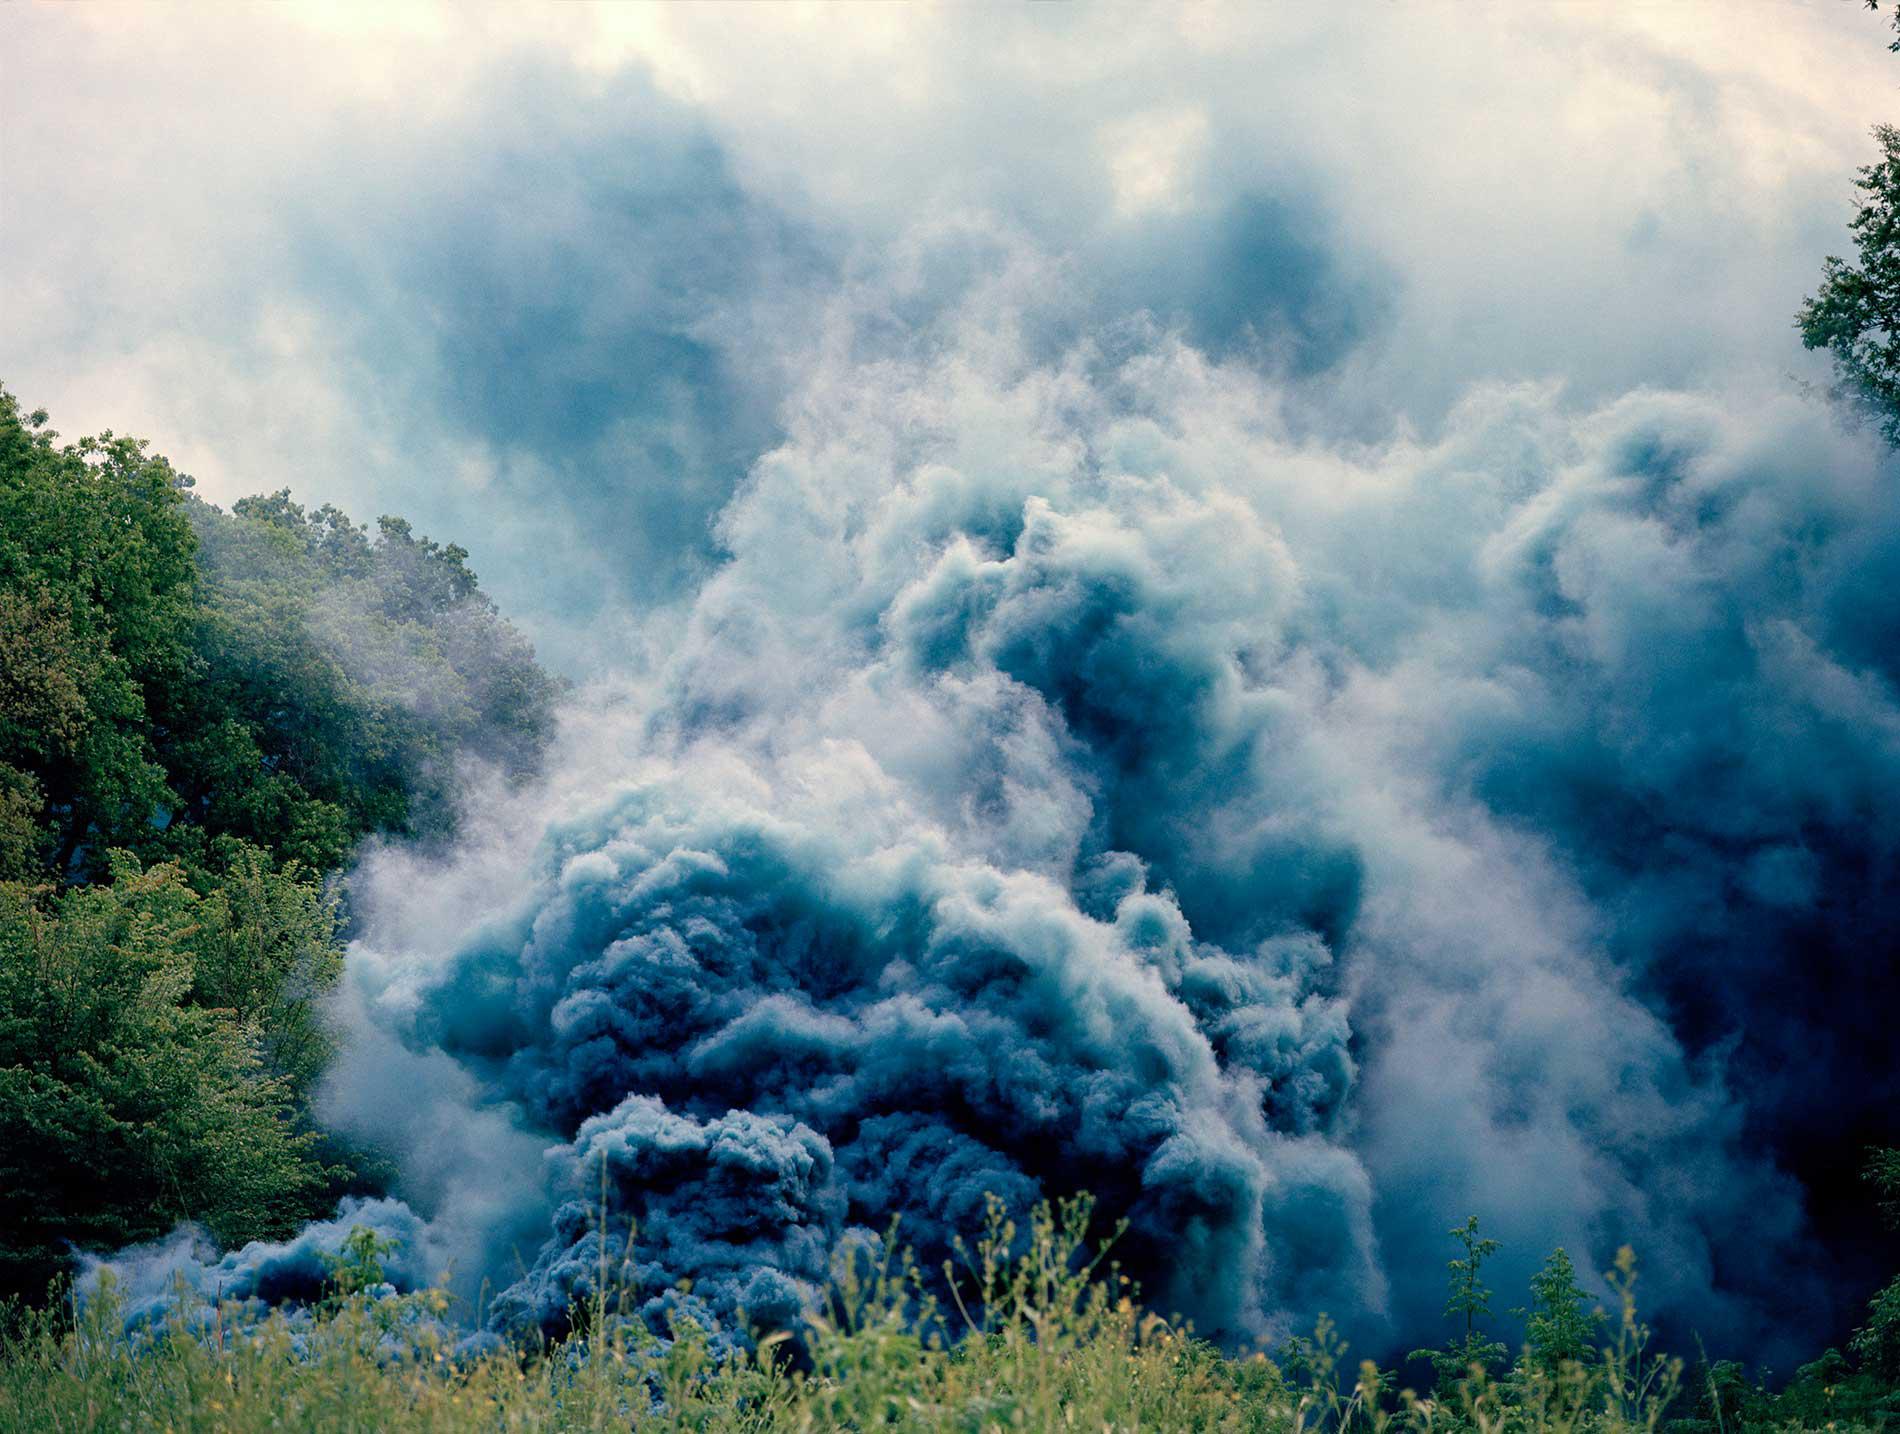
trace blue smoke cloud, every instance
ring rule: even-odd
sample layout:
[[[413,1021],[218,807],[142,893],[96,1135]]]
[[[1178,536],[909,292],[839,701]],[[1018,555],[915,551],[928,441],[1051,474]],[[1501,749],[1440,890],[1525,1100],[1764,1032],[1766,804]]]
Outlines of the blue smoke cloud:
[[[50,220],[0,231],[9,264],[48,277],[4,337],[6,364],[71,425],[150,429],[218,502],[283,484],[365,516],[392,510],[469,546],[486,585],[554,660],[580,675],[624,664],[633,612],[688,597],[720,557],[712,524],[759,456],[781,442],[780,413],[804,383],[840,288],[871,284],[888,310],[852,313],[849,339],[866,358],[902,349],[982,283],[1009,232],[1075,257],[1065,283],[1087,290],[1073,312],[1046,311],[1045,352],[1057,359],[1081,328],[1147,309],[1212,350],[1311,376],[1329,370],[1383,329],[1395,281],[1350,241],[1303,157],[1230,161],[1189,211],[1119,216],[1099,178],[1051,155],[1040,205],[983,184],[931,214],[844,215],[795,184],[769,183],[721,113],[680,100],[641,66],[589,67],[554,44],[456,42],[452,57],[420,47],[404,68],[439,76],[430,101],[356,94],[344,77],[371,46],[265,21],[234,21],[190,46],[128,67],[120,38],[26,14],[8,22],[18,46],[67,78],[18,98],[39,126],[14,156],[23,209]],[[910,273],[890,236],[919,222],[962,223],[971,240],[960,255],[939,241]],[[261,105],[272,105],[286,131],[234,149],[230,138]],[[105,223],[86,195],[116,189],[139,224]],[[310,69],[312,53],[331,54],[324,84],[284,88],[271,74]],[[82,93],[111,139],[74,132],[70,94]],[[83,214],[88,244],[72,245],[66,214]],[[1229,156],[1258,148],[1245,136],[1220,136]],[[178,279],[156,288],[141,277],[156,263]]]
[[[1344,1019],[1313,987],[1326,955],[1311,938],[1266,942],[1244,962],[1194,943],[1176,904],[1132,878],[1107,920],[1089,917],[1050,879],[961,859],[938,839],[854,844],[818,824],[791,824],[762,805],[698,811],[690,785],[635,788],[581,827],[555,831],[531,914],[457,952],[419,1008],[416,1034],[483,1072],[540,1127],[579,1132],[558,1154],[556,1240],[526,1281],[499,1302],[507,1317],[553,1324],[574,1281],[595,1267],[592,1178],[605,1151],[612,1177],[608,1205],[666,1248],[641,1260],[661,1289],[685,1274],[714,1314],[784,1315],[823,1280],[828,1252],[847,1222],[878,1228],[896,1213],[926,1258],[946,1254],[948,1236],[972,1230],[991,1191],[1021,1210],[1042,1190],[1088,1186],[1141,1220],[1138,1238],[1167,1241],[1181,1274],[1173,1296],[1211,1327],[1239,1331],[1260,1312],[1233,1277],[1267,1280],[1258,1209],[1292,1181],[1266,1154],[1314,1138],[1334,1121],[1351,1071]],[[756,1288],[761,1267],[790,1281],[775,1293]]]
[[[572,1306],[626,1289],[639,1292],[633,1308],[657,1330],[682,1317],[698,1319],[715,1333],[793,1327],[802,1313],[818,1306],[841,1229],[844,1195],[834,1178],[832,1148],[818,1132],[785,1116],[761,1116],[737,1110],[701,1123],[674,1113],[657,1098],[631,1095],[612,1110],[584,1121],[574,1142],[551,1152],[553,1189],[564,1198],[553,1216],[553,1232],[531,1271],[496,1298],[489,1322],[521,1337],[566,1331]],[[603,1264],[610,1278],[609,1290],[598,1290]],[[609,1216],[622,1216],[629,1223],[617,1232]]]
[[[489,584],[569,627],[685,591],[711,563],[711,522],[758,453],[773,443],[780,382],[766,360],[769,334],[790,338],[792,297],[836,280],[839,242],[745,191],[703,118],[664,96],[639,72],[579,84],[565,64],[521,56],[487,70],[482,104],[392,143],[387,135],[351,135],[349,180],[327,171],[311,177],[316,198],[294,202],[285,221],[289,282],[335,325],[371,414],[397,406],[436,450],[473,455],[481,477],[472,487],[434,480],[411,488],[432,526],[476,533],[500,520],[519,532],[540,530],[571,553],[570,571],[559,575],[496,544]],[[329,203],[341,189],[354,223],[338,224]]]
[[[648,1314],[781,1321],[816,1294],[836,1253],[895,1214],[928,1265],[996,1193],[1012,1207],[1083,1187],[1132,1221],[1125,1254],[1155,1300],[1235,1343],[1273,1335],[1325,1308],[1396,1340],[1431,1337],[1441,1296],[1427,1251],[1468,1210],[1505,1238],[1509,1284],[1558,1242],[1599,1266],[1626,1240],[1644,1250],[1664,1314],[1769,1349],[1787,1302],[1824,1313],[1844,1286],[1809,1242],[1796,1131],[1825,1105],[1843,1130],[1881,1131],[1892,1105],[1875,1027],[1775,995],[1817,949],[1876,1013],[1894,993],[1880,947],[1852,936],[1887,917],[1899,712],[1878,595],[1900,556],[1890,460],[1801,400],[1643,393],[1580,412],[1546,388],[1478,391],[1435,440],[1345,454],[1290,434],[1271,383],[1160,334],[1119,333],[1049,364],[1033,353],[1034,256],[961,330],[1032,336],[820,371],[718,525],[725,551],[659,679],[581,714],[547,790],[482,805],[466,850],[445,866],[392,849],[361,874],[369,927],[350,969],[369,1055],[340,1072],[334,1117],[366,1132],[396,1103],[443,1127],[496,1119],[549,1147],[541,1177],[483,1175],[457,1146],[442,1161],[491,1193],[494,1229],[552,1231],[493,1308],[507,1328],[554,1330],[598,1267],[602,1193],[609,1240],[629,1221]],[[473,1266],[508,1270],[498,1236]]]
[[[1012,1208],[1085,1187],[1131,1224],[1123,1254],[1154,1300],[1233,1344],[1274,1336],[1326,1309],[1395,1344],[1436,1333],[1441,1231],[1473,1210],[1507,1243],[1499,1283],[1512,1288],[1559,1242],[1586,1268],[1635,1243],[1664,1317],[1776,1354],[1790,1307],[1825,1319],[1853,1290],[1812,1241],[1803,1132],[1892,1138],[1893,1076],[1883,1056],[1900,729],[1890,607],[1900,556],[1892,458],[1791,395],[1638,393],[1585,410],[1535,386],[1474,391],[1435,440],[1342,451],[1298,434],[1274,382],[1157,330],[1122,327],[1046,358],[1063,290],[1027,249],[905,355],[830,349],[715,529],[723,553],[654,679],[577,709],[546,787],[476,800],[465,847],[448,861],[389,848],[358,877],[365,919],[344,1011],[354,1036],[327,1109],[340,1126],[403,1145],[436,1266],[504,1288],[491,1305],[498,1328],[557,1332],[627,1228],[646,1317],[784,1323],[820,1293],[833,1260],[894,1216],[929,1267],[997,1194]],[[1865,1018],[1821,1001],[1855,989]]]
[[[371,855],[358,881],[366,923],[339,1011],[351,1048],[327,1095],[334,1121],[403,1154],[405,1207],[362,1207],[288,1245],[212,1258],[186,1240],[163,1258],[205,1288],[297,1302],[351,1218],[404,1233],[407,1283],[447,1274],[510,1329],[555,1329],[598,1267],[599,1239],[634,1221],[649,1316],[790,1318],[840,1250],[896,1213],[928,1262],[998,1194],[1014,1208],[1085,1185],[1133,1222],[1125,1252],[1155,1299],[1240,1342],[1331,1312],[1404,1346],[1437,1335],[1441,1231],[1475,1209],[1505,1241],[1505,1288],[1560,1241],[1588,1268],[1628,1239],[1675,1317],[1775,1357],[1763,1321],[1837,1316],[1854,1294],[1835,1161],[1864,1140],[1899,1138],[1887,1016],[1895,997],[1900,532],[1892,461],[1784,393],[1614,393],[1643,373],[1691,383],[1726,366],[1733,337],[1783,319],[1834,218],[1835,155],[1775,185],[1758,268],[1733,265],[1740,128],[1699,124],[1642,183],[1561,184],[1608,213],[1530,206],[1533,254],[1408,257],[1419,217],[1386,193],[1417,156],[1350,175],[1243,45],[1227,85],[1103,86],[1053,144],[1047,108],[914,119],[946,143],[900,167],[946,174],[951,202],[867,218],[757,179],[779,152],[621,73],[509,58],[481,70],[478,101],[411,125],[347,115],[264,189],[227,264],[192,255],[190,290],[144,284],[149,204],[126,251],[104,230],[46,347],[189,329],[227,354],[281,341],[351,417],[316,464],[465,542],[508,607],[613,644],[628,601],[673,600],[658,671],[587,698],[545,791],[474,798],[467,845],[444,865],[393,849]],[[1122,215],[1093,161],[1099,123],[1173,100],[1206,108],[1209,141],[1155,208]],[[992,44],[946,53],[947,93],[996,95]],[[1461,239],[1475,252],[1499,206],[1452,168]],[[1377,260],[1354,250],[1329,202],[1392,226]],[[1562,369],[1586,397],[1472,379]],[[993,125],[1023,149],[992,183]],[[1459,105],[1395,104],[1407,126]],[[1459,64],[1401,68],[1463,86]]]

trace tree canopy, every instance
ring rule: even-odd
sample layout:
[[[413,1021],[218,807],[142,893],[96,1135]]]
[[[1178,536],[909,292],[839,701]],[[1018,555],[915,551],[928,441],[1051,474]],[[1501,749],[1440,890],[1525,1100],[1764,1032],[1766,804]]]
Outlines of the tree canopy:
[[[1900,129],[1884,124],[1873,130],[1882,152],[1876,162],[1862,168],[1856,184],[1862,195],[1850,226],[1858,253],[1854,263],[1831,254],[1825,260],[1819,290],[1804,303],[1795,320],[1805,347],[1826,350],[1833,359],[1839,395],[1871,415],[1888,441],[1900,445]]]
[[[114,1247],[195,1219],[223,1241],[283,1234],[333,1200],[353,1177],[312,1123],[307,1101],[331,1051],[319,1006],[341,970],[338,875],[358,840],[373,832],[437,838],[453,830],[457,782],[471,762],[519,779],[532,773],[551,732],[558,686],[480,588],[463,549],[418,536],[402,518],[380,518],[374,534],[329,505],[307,513],[284,489],[222,510],[193,496],[190,481],[141,441],[106,433],[69,443],[0,387],[0,1292],[42,1293],[73,1247]]]

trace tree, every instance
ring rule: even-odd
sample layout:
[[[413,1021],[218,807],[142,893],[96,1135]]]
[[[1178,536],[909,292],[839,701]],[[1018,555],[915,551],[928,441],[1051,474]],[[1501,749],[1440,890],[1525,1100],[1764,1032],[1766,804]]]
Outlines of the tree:
[[[330,506],[309,514],[283,491],[217,510],[142,442],[106,433],[68,444],[0,387],[0,1292],[42,1293],[73,1247],[114,1247],[195,1219],[224,1241],[285,1232],[342,1193],[340,1182],[375,1154],[347,1150],[316,1132],[308,1101],[332,1050],[320,1005],[341,971],[336,874],[365,834],[447,834],[462,766],[472,757],[518,779],[533,772],[551,731],[557,685],[479,587],[465,550],[417,536],[402,519],[382,518],[375,536]]]
[[[1863,193],[1851,226],[1858,252],[1857,264],[1830,255],[1824,261],[1821,288],[1804,303],[1795,320],[1805,348],[1827,350],[1833,359],[1839,396],[1870,413],[1887,441],[1900,445],[1900,129],[1883,124],[1872,131],[1881,147],[1880,159],[1861,169],[1857,186]]]
[[[1505,1346],[1484,1336],[1478,1329],[1478,1319],[1489,1316],[1492,1291],[1481,1282],[1482,1265],[1501,1248],[1497,1241],[1480,1236],[1478,1216],[1472,1215],[1461,1225],[1447,1232],[1460,1245],[1462,1255],[1448,1262],[1450,1288],[1444,1316],[1462,1324],[1461,1338],[1443,1350],[1413,1350],[1407,1359],[1428,1359],[1434,1367],[1438,1392],[1448,1394],[1475,1369],[1489,1371],[1508,1356]]]
[[[32,801],[35,835],[27,844],[56,872],[98,873],[109,845],[138,845],[173,798],[147,726],[149,692],[183,682],[188,672],[195,541],[178,505],[184,479],[140,442],[107,433],[60,446],[42,411],[23,417],[13,396],[0,389],[0,680],[0,783],[12,796],[11,807]],[[22,857],[16,809],[7,859],[16,868]]]
[[[1881,1213],[1896,1228],[1900,1228],[1900,1148],[1875,1148],[1869,1152],[1865,1178],[1877,1189]]]
[[[259,849],[235,842],[230,844],[218,884],[198,903],[196,924],[190,939],[193,981],[188,995],[195,1004],[229,1013],[256,1036],[258,1050],[270,1075],[283,1079],[298,1098],[309,1095],[328,1062],[334,1043],[321,1015],[321,1003],[342,974],[342,955],[337,943],[337,899],[324,891],[316,877],[292,861],[279,871]]]
[[[481,590],[465,549],[419,537],[403,519],[382,517],[374,536],[329,505],[309,513],[284,491],[239,501],[228,514],[190,495],[191,482],[139,441],[107,433],[68,444],[0,387],[0,878],[100,879],[107,850],[130,850],[146,862],[177,860],[200,891],[215,883],[220,840],[235,837],[279,863],[333,871],[365,834],[444,835],[452,829],[461,765],[473,758],[517,779],[534,772],[551,733],[560,684],[537,665],[532,649]]]
[[[417,537],[402,519],[383,517],[374,536],[328,505],[310,514],[282,491],[238,502],[229,515],[197,502],[189,509],[200,540],[203,606],[198,647],[206,668],[198,697],[213,710],[247,714],[249,723],[214,752],[192,754],[205,779],[194,786],[225,827],[271,846],[287,838],[289,810],[259,788],[256,809],[235,808],[218,768],[254,760],[234,747],[247,736],[277,777],[334,809],[346,843],[370,830],[432,836],[452,829],[458,764],[473,757],[516,779],[534,771],[551,732],[553,705],[561,687],[536,664],[531,648],[480,590],[464,549]]]
[[[344,1300],[367,1293],[385,1282],[386,1274],[383,1257],[396,1251],[399,1243],[395,1238],[380,1235],[370,1226],[359,1224],[352,1227],[337,1253],[322,1255],[330,1276],[330,1284],[336,1298]]]
[[[1870,1301],[1868,1321],[1853,1335],[1850,1347],[1867,1370],[1884,1379],[1900,1381],[1900,1277],[1896,1277]],[[1900,1149],[1884,1148],[1871,1151],[1866,1176],[1879,1192],[1882,1212],[1891,1224],[1900,1228]]]
[[[1526,1350],[1530,1363],[1547,1374],[1557,1374],[1565,1363],[1587,1364],[1597,1355],[1596,1341],[1604,1316],[1602,1310],[1587,1308],[1588,1296],[1578,1282],[1573,1262],[1565,1249],[1558,1247],[1531,1280],[1532,1303],[1528,1310],[1518,1312],[1526,1317]]]
[[[1900,4],[1895,4],[1891,23],[1897,37],[1888,45],[1891,52],[1900,53]],[[1870,11],[1879,12],[1882,6],[1883,0],[1866,0],[1866,8]]]

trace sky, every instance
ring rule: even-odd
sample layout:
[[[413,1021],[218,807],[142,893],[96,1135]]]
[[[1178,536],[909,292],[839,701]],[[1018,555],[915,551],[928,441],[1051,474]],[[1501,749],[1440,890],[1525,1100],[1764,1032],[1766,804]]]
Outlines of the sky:
[[[1086,1186],[1133,1220],[1127,1256],[1173,1306],[1236,1347],[1330,1313],[1400,1349],[1435,1336],[1444,1229],[1479,1212],[1512,1290],[1560,1242],[1590,1271],[1634,1243],[1663,1318],[1778,1359],[1801,1330],[1851,1325],[1870,1248],[1850,1168],[1862,1143],[1900,1138],[1889,1032],[1900,915],[1900,530],[1893,456],[1829,407],[1791,319],[1844,230],[1894,80],[1884,21],[1843,0],[1807,4],[357,8],[5,8],[0,106],[0,376],[69,435],[104,427],[150,436],[216,502],[278,487],[462,543],[499,604],[580,687],[543,784],[470,790],[463,842],[448,855],[378,847],[362,862],[329,1118],[406,1153],[387,1218],[465,1274],[506,1272],[497,1327],[549,1330],[590,1267],[589,1170],[650,1230],[653,1288],[690,1277],[706,1318],[795,1311],[850,1242],[896,1213],[928,1248],[979,1218],[985,1190],[1020,1204]],[[212,1271],[303,1258],[342,1222]],[[176,1244],[143,1260],[162,1274],[198,1257]]]
[[[366,516],[393,510],[469,546],[491,589],[565,667],[584,674],[622,662],[626,609],[678,596],[711,555],[710,520],[777,426],[840,295],[898,286],[912,307],[946,302],[991,261],[983,243],[1028,247],[1061,267],[1087,323],[1144,312],[1213,353],[1255,355],[1296,379],[1308,422],[1345,439],[1432,432],[1470,384],[1492,378],[1557,381],[1574,400],[1749,371],[1812,373],[1788,341],[1788,318],[1850,214],[1851,177],[1890,88],[1879,16],[1817,4],[905,7],[706,6],[140,8],[8,6],[0,260],[9,276],[0,374],[70,434],[107,427],[151,437],[215,502],[281,486]],[[967,254],[931,243],[954,228]]]

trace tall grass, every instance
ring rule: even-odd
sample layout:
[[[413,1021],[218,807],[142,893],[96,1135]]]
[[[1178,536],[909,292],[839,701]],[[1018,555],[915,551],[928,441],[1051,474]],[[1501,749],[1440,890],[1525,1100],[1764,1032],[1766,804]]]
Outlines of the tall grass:
[[[1622,1309],[1597,1357],[1546,1371],[1527,1359],[1503,1379],[1478,1370],[1436,1399],[1417,1396],[1369,1361],[1353,1365],[1331,1322],[1275,1352],[1234,1358],[1140,1305],[1136,1289],[1087,1235],[1091,1206],[1083,1199],[1038,1208],[1020,1232],[996,1205],[979,1237],[940,1271],[921,1272],[891,1237],[840,1258],[830,1299],[796,1330],[771,1332],[743,1347],[721,1345],[684,1318],[662,1340],[630,1316],[629,1262],[602,1250],[600,1278],[567,1339],[538,1350],[458,1354],[442,1291],[375,1299],[371,1248],[354,1251],[329,1302],[296,1317],[237,1318],[232,1311],[181,1306],[165,1326],[127,1336],[121,1303],[109,1286],[82,1307],[16,1315],[0,1344],[0,1427],[9,1430],[579,1430],[812,1431],[840,1429],[1089,1431],[1339,1431],[1343,1434],[1529,1434],[1657,1434],[1681,1391],[1683,1366],[1653,1353],[1636,1309],[1634,1262],[1626,1257],[1611,1278]]]

